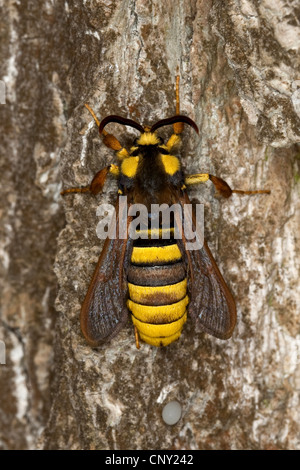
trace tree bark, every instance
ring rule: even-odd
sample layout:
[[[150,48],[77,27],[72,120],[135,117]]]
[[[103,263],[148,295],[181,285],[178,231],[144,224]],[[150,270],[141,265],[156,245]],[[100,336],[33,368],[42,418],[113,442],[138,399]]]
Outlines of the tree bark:
[[[2,449],[299,449],[300,326],[299,322],[300,228],[299,205],[300,77],[299,64],[300,26],[298,1],[276,0],[180,1],[110,0],[50,2],[9,0],[1,8],[1,79],[6,89],[5,104],[0,104],[2,129],[1,150],[2,197],[0,203],[2,216],[0,253],[2,264],[0,340],[6,345],[6,365],[0,365],[1,394],[0,431]],[[100,118],[116,113],[148,125],[175,113],[174,86],[178,70],[180,75],[181,112],[194,119],[200,130],[200,138],[186,127],[180,154],[186,173],[207,172],[221,177],[236,189],[271,189],[271,195],[239,196],[220,201],[209,183],[190,189],[191,200],[205,204],[205,237],[236,300],[239,319],[233,337],[226,342],[195,331],[189,320],[178,342],[160,349],[145,344],[137,351],[130,320],[116,338],[96,350],[88,346],[80,331],[79,312],[103,243],[96,234],[98,204],[116,201],[117,185],[111,178],[99,196],[81,194],[60,198],[61,188],[89,185],[95,172],[115,161],[114,153],[104,146],[93,121],[83,104],[88,103]],[[178,424],[169,427],[161,418],[162,407],[174,398],[181,403],[183,414]],[[113,132],[127,148],[137,132],[115,125]]]

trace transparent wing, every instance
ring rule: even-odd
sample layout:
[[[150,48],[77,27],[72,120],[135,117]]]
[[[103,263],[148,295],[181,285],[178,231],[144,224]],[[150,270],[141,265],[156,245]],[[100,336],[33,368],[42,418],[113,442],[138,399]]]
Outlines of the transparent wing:
[[[116,239],[107,238],[106,240],[81,310],[80,319],[82,332],[87,340],[92,346],[96,346],[110,339],[118,333],[128,318],[128,311],[126,306],[127,292],[126,269],[128,254],[131,248],[131,242],[127,239],[119,239],[119,202],[116,203]]]
[[[231,337],[236,323],[236,308],[234,299],[221,274],[206,242],[203,243],[203,247],[198,250],[186,250],[187,243],[183,236],[182,245],[187,265],[190,299],[189,308],[189,313],[199,328],[216,337],[222,339],[227,339]],[[190,218],[189,222],[196,233],[201,241],[203,238],[203,234],[199,232],[194,216],[187,212],[185,216]],[[191,204],[189,197],[185,194],[179,198],[182,207],[186,204]]]

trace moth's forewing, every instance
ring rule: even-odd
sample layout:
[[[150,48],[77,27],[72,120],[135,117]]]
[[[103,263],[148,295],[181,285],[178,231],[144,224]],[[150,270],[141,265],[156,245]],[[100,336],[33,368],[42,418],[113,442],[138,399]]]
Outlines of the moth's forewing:
[[[120,205],[118,200],[116,207],[116,219],[111,223],[115,225],[115,239],[106,238],[106,240],[87,293],[81,309],[80,318],[81,327],[83,334],[88,342],[95,347],[115,336],[125,323],[128,317],[128,311],[126,306],[127,292],[126,269],[126,262],[131,243],[128,238],[122,239],[119,238],[119,222],[120,218],[119,209]]]
[[[219,270],[211,252],[204,239],[202,248],[195,250],[186,250],[187,241],[183,238],[180,244],[184,252],[187,265],[188,283],[188,288],[190,296],[190,301],[188,310],[191,317],[199,328],[216,337],[222,339],[227,339],[231,337],[236,323],[236,308],[234,299]],[[203,239],[203,233],[198,233],[199,229],[196,223],[195,216],[187,211],[184,211],[185,216],[191,218],[188,222],[191,224],[193,231],[197,233],[199,240]],[[186,192],[183,196],[179,196],[179,201],[182,207],[186,204],[191,204]]]

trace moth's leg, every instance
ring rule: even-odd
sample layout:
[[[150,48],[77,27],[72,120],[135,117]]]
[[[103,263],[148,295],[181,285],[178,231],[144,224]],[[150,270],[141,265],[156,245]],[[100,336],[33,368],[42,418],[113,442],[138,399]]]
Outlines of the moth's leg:
[[[184,128],[184,123],[180,122],[173,124],[173,133],[169,139],[166,145],[168,151],[171,152],[173,148],[174,147],[178,145],[181,141],[181,139],[179,135],[183,132]],[[180,105],[179,86],[179,82],[180,78],[178,74],[176,77],[176,87],[175,91],[176,103],[176,114],[179,115],[180,113]]]
[[[97,172],[92,181],[90,185],[84,187],[76,188],[69,188],[61,192],[61,196],[62,195],[73,193],[85,193],[89,192],[95,195],[102,191],[104,184],[109,173],[113,174],[114,176],[118,176],[119,172],[119,167],[113,164],[104,168]]]
[[[90,185],[84,187],[78,188],[70,188],[65,190],[61,192],[61,196],[62,195],[73,193],[85,193],[89,192],[93,194],[97,194],[102,191],[105,182],[108,174],[110,173],[115,176],[119,176],[119,167],[112,164],[100,170],[94,177]],[[121,159],[125,157],[129,156],[128,152],[121,144],[116,137],[110,134],[103,130],[102,133],[103,142],[108,148],[112,149],[117,152],[117,156]],[[100,122],[91,107],[86,103],[85,106],[91,114],[99,129]]]
[[[103,139],[103,143],[108,147],[121,154],[120,157],[129,156],[128,152],[127,151],[121,144],[116,137],[111,134],[107,133],[104,129],[101,134],[101,135]],[[100,121],[99,121],[91,107],[87,104],[85,104],[85,106],[91,114],[93,117],[99,129],[100,123]]]
[[[137,327],[134,324],[134,330],[135,338],[136,348],[139,349],[140,349],[140,347],[139,336]]]
[[[232,193],[236,193],[241,195],[264,194],[270,194],[270,190],[259,190],[247,191],[231,189],[227,182],[220,178],[210,174],[195,174],[186,176],[185,181],[186,186],[194,184],[203,183],[210,179],[214,185],[218,193],[222,196],[226,198],[231,197]]]
[[[206,173],[202,174],[187,175],[185,178],[185,185],[191,185],[195,184],[204,183],[207,181],[208,181],[210,175]]]
[[[269,194],[272,192],[269,190],[241,190],[231,189],[227,182],[220,178],[209,174],[209,179],[211,180],[219,194],[226,198],[231,197],[232,193],[236,193],[242,195],[264,194]]]

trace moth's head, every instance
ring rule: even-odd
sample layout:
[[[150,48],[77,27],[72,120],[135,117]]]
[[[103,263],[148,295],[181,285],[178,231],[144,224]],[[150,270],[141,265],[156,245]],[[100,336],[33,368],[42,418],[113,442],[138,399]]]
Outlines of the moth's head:
[[[177,115],[170,118],[164,119],[157,122],[151,127],[146,126],[144,127],[138,123],[130,119],[124,118],[120,116],[114,115],[110,115],[102,120],[99,126],[99,130],[100,134],[105,133],[104,128],[107,124],[113,122],[129,126],[138,130],[141,134],[134,142],[134,146],[140,147],[141,146],[158,146],[163,144],[163,140],[158,136],[156,131],[160,128],[167,125],[175,125],[178,123],[185,123],[193,127],[196,132],[199,133],[198,127],[193,120],[186,116],[181,115]],[[174,129],[174,130],[176,134],[176,129]]]
[[[158,136],[156,132],[151,132],[151,130],[146,130],[145,132],[141,133],[140,137],[136,138],[134,142],[134,146],[139,146],[137,147],[144,146],[158,146],[163,144],[163,140],[162,138]]]

